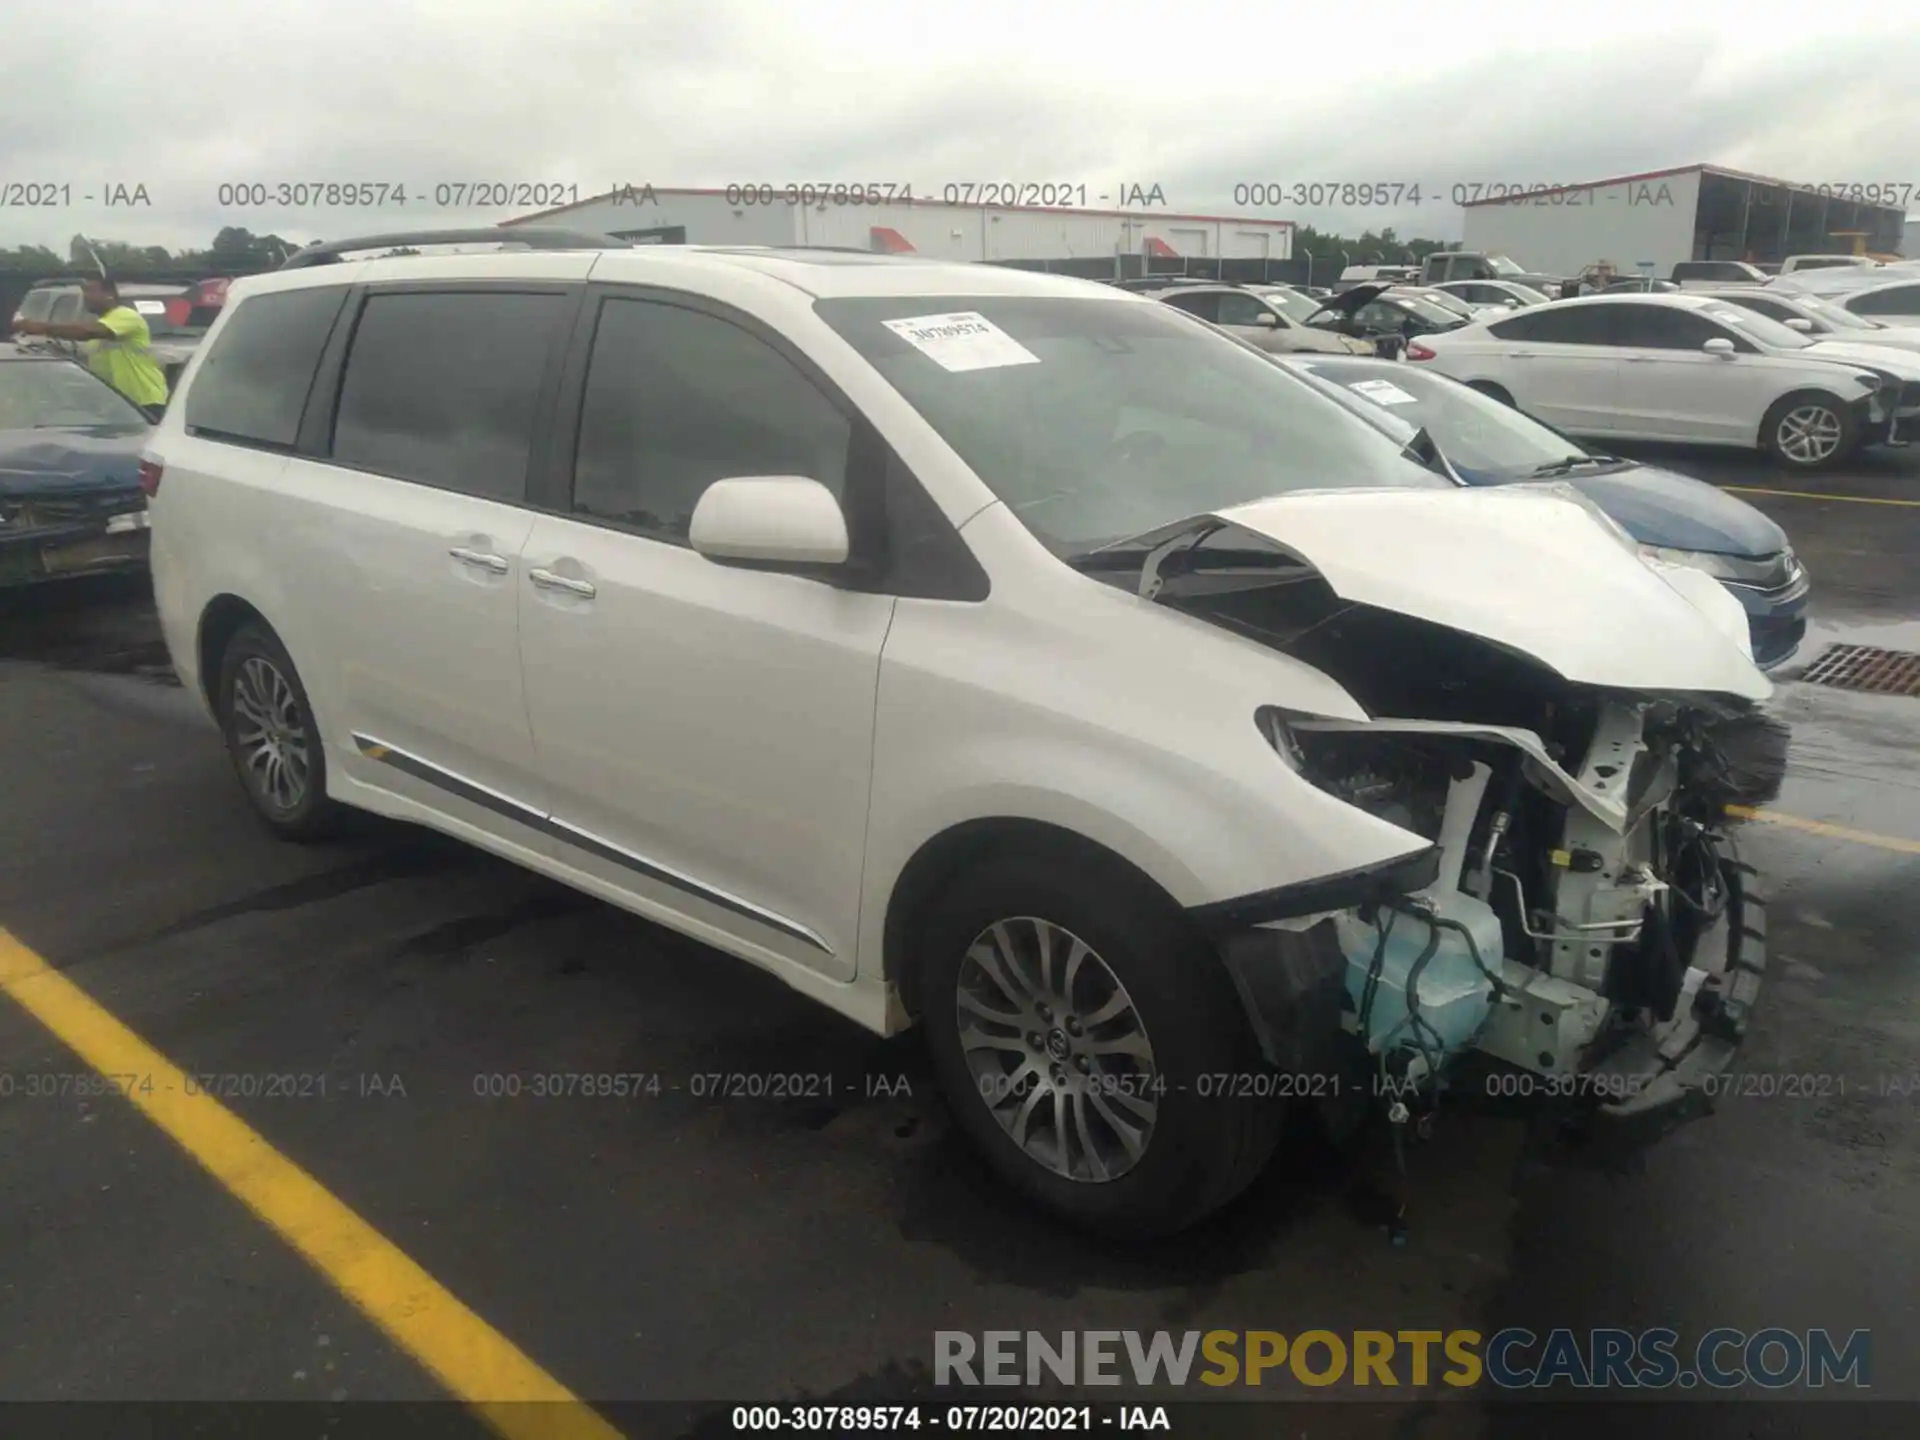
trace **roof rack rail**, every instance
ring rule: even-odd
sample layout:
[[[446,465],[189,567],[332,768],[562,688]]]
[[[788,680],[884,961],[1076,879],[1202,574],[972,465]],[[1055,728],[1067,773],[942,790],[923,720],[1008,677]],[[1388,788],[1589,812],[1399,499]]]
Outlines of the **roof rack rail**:
[[[526,227],[511,229],[496,226],[431,231],[405,231],[366,236],[308,246],[288,256],[278,268],[284,270],[336,263],[345,255],[370,250],[383,250],[431,245],[494,243],[530,250],[555,251],[633,248],[630,243],[607,235],[554,227]]]

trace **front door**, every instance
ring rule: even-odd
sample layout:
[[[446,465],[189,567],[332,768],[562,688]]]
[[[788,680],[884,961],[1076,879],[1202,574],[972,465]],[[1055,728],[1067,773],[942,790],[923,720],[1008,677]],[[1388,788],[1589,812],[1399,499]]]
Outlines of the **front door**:
[[[1690,311],[1653,305],[1633,304],[1614,307],[1614,326],[1621,345],[1618,426],[1622,432],[1645,437],[1704,443],[1753,444],[1763,416],[1778,386],[1771,360],[1725,326]],[[1733,341],[1740,353],[1724,356],[1704,351],[1704,343],[1715,338]]]
[[[1575,435],[1607,435],[1615,432],[1619,379],[1619,352],[1611,346],[1607,306],[1575,303],[1536,306],[1489,326],[1497,360],[1490,372],[1512,396],[1519,408],[1549,424]]]
[[[717,478],[801,474],[843,491],[854,427],[849,415],[743,318],[702,303],[610,291],[595,298],[567,510],[534,521],[517,590],[528,711],[562,856],[627,893],[639,908],[748,953],[799,963],[842,981],[853,978],[879,660],[895,601],[821,579],[718,564],[689,547],[690,518],[703,491]]]

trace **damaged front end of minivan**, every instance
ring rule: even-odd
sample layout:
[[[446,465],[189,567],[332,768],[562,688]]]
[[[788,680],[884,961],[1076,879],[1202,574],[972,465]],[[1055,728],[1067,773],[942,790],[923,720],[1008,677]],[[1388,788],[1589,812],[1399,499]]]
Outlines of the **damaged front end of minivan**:
[[[1485,1072],[1491,1093],[1547,1098],[1562,1119],[1610,1122],[1614,1135],[1640,1139],[1703,1111],[1744,1034],[1764,968],[1764,909],[1722,826],[1737,789],[1722,741],[1771,692],[1723,595],[1646,565],[1606,519],[1574,492],[1490,493],[1312,492],[1221,510],[1108,550],[1116,583],[1309,664],[1341,685],[1370,719],[1330,718],[1271,704],[1252,717],[1283,762],[1314,786],[1429,843],[1391,863],[1193,912],[1225,957],[1269,1060],[1300,1095],[1381,1097],[1400,1121],[1471,1069]]]

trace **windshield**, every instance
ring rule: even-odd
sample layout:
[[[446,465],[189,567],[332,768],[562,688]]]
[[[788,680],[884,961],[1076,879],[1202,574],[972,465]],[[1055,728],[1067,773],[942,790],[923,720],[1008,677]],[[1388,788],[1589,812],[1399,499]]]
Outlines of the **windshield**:
[[[1800,307],[1835,329],[1868,330],[1883,328],[1879,323],[1871,321],[1848,310],[1844,307],[1816,296],[1795,297]]]
[[[45,320],[50,316],[55,299],[60,292],[51,288],[30,289],[22,300],[18,309],[18,319]]]
[[[1767,316],[1725,302],[1701,307],[1700,313],[1716,321],[1731,326],[1762,347],[1772,349],[1801,349],[1814,343],[1809,337]]]
[[[1448,303],[1438,303],[1436,298],[1420,293],[1411,293],[1404,291],[1391,291],[1380,297],[1431,323],[1446,325],[1453,325],[1474,314],[1473,307],[1455,297],[1448,296]]]
[[[38,428],[100,428],[116,433],[134,433],[147,428],[143,416],[114,391],[74,364],[57,361],[20,360],[0,363],[0,430],[22,430]]]
[[[1530,306],[1538,304],[1549,303],[1551,298],[1546,293],[1531,286],[1514,282],[1506,282],[1506,291],[1523,306]]]
[[[1443,454],[1468,483],[1490,483],[1528,477],[1540,468],[1582,454],[1580,447],[1522,413],[1443,376],[1410,365],[1314,358],[1294,361],[1322,379],[1342,385],[1355,395],[1410,425],[1424,428]]]
[[[1165,305],[1073,297],[920,296],[827,299],[815,311],[882,374],[1037,537],[1060,555],[1077,554],[1209,511],[1293,490],[1447,484],[1402,454],[1396,443],[1256,350]]]
[[[1291,320],[1304,323],[1319,310],[1319,302],[1296,291],[1276,288],[1257,292],[1268,304]]]
[[[1494,271],[1496,275],[1504,277],[1526,273],[1523,267],[1505,255],[1490,255],[1486,257],[1489,265]]]
[[[1473,304],[1457,294],[1445,290],[1426,289],[1413,294],[1404,294],[1396,298],[1424,301],[1459,316],[1471,316],[1476,313]]]

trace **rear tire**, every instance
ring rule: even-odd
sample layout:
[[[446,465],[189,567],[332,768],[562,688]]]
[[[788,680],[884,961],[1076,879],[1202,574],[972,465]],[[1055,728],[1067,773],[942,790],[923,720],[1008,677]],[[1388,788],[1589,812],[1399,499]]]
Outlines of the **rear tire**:
[[[1834,397],[1821,392],[1800,392],[1783,397],[1772,406],[1761,424],[1761,447],[1786,469],[1800,473],[1816,473],[1842,463],[1859,449],[1860,433],[1852,409]]]
[[[266,625],[250,621],[237,630],[223,651],[215,693],[218,718],[237,775],[257,816],[278,838],[299,842],[323,839],[336,834],[346,810],[327,796],[324,749],[303,684],[283,645]]]
[[[1500,385],[1486,381],[1469,382],[1469,387],[1511,408],[1515,407],[1514,397]]]
[[[1034,1202],[1077,1226],[1132,1240],[1171,1234],[1197,1222],[1247,1188],[1273,1151],[1286,1110],[1258,1078],[1268,1070],[1225,967],[1167,897],[1125,867],[1083,854],[1047,851],[999,854],[964,871],[927,907],[920,930],[922,1008],[933,1064],[958,1120],[1000,1175]]]

